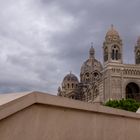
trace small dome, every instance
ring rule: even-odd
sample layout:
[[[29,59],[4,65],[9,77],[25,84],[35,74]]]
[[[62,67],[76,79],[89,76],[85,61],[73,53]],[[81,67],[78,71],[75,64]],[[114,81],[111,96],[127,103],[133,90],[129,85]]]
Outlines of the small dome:
[[[111,27],[106,34],[106,36],[119,36],[119,33],[115,30],[113,25],[111,25]]]
[[[140,45],[140,35],[137,40],[137,45]]]
[[[63,81],[72,81],[70,82],[74,81],[72,82],[78,82],[78,78],[73,74],[70,72],[70,74],[68,74],[65,76]]]
[[[62,89],[66,89],[64,90],[70,91],[77,90],[79,82],[77,77],[73,74],[70,72],[70,74],[67,74],[64,78],[62,84]]]

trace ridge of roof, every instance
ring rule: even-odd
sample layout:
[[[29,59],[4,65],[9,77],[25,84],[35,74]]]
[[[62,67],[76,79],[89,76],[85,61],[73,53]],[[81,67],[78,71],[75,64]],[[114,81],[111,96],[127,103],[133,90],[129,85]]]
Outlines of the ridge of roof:
[[[5,118],[21,110],[25,109],[25,108],[37,103],[38,104],[42,104],[47,105],[60,107],[65,108],[78,110],[91,112],[95,112],[105,114],[117,115],[117,116],[133,118],[140,119],[140,114],[138,114],[122,110],[112,108],[97,104],[96,103],[94,104],[89,103],[75,100],[57,96],[47,94],[42,92],[34,91],[32,92],[19,93],[9,94],[5,94],[6,97],[3,96],[5,95],[0,95],[0,98],[2,97],[4,99],[0,99],[0,101],[1,101],[0,106],[0,120]],[[17,95],[18,94],[20,95]]]

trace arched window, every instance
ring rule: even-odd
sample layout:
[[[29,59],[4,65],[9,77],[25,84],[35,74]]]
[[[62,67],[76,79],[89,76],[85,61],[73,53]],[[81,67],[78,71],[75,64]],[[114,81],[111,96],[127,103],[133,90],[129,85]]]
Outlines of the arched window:
[[[72,82],[72,88],[74,88],[74,84]]]
[[[84,74],[87,76],[85,77],[89,77],[89,73]]]
[[[107,47],[105,47],[104,52],[104,61],[107,61],[108,59],[108,51]]]
[[[99,80],[100,77],[98,72],[97,71],[93,73],[94,80]]]
[[[116,50],[115,56],[116,60],[120,59],[118,57],[118,50]]]
[[[69,82],[67,85],[68,89],[69,87]]]
[[[111,54],[112,60],[119,60],[121,57],[120,50],[118,46],[117,45],[113,45],[112,47],[112,51]]]
[[[71,99],[75,99],[75,98],[74,94],[72,97],[71,95]]]
[[[113,52],[115,52],[113,48],[112,50],[112,60],[116,59],[115,58],[115,53]]]
[[[88,72],[86,73],[85,74],[85,81],[88,82],[90,78],[90,76]]]

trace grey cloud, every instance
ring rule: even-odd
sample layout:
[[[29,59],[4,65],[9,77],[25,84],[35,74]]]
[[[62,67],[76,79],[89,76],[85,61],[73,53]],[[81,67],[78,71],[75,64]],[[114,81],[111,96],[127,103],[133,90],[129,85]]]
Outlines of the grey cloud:
[[[120,1],[116,0],[73,0],[69,1],[63,0],[25,0],[16,2],[12,0],[2,0],[0,3],[1,12],[0,13],[0,44],[1,48],[0,55],[0,92],[12,92],[30,90],[39,90],[49,92],[56,95],[57,88],[65,75],[71,70],[78,75],[79,75],[81,65],[88,57],[88,51],[90,47],[90,42],[94,42],[95,49],[97,58],[102,62],[102,46],[105,35],[111,23],[113,23],[119,32],[123,40],[124,46],[124,63],[133,63],[134,59],[129,59],[130,55],[134,58],[133,52],[137,37],[140,35],[140,21],[138,16],[140,1],[138,0],[133,1],[123,0]]]

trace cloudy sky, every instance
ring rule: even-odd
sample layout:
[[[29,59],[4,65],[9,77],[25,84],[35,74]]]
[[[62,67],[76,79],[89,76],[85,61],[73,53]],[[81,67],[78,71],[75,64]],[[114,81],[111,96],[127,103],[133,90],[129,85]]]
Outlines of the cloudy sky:
[[[0,93],[35,90],[44,91],[53,94],[57,94],[57,89],[62,81],[64,76],[71,71],[79,77],[80,67],[87,58],[90,46],[90,42],[93,42],[96,53],[96,58],[102,61],[102,46],[106,32],[112,23],[118,31],[123,40],[124,48],[124,63],[134,63],[134,53],[133,55],[134,48],[137,38],[140,34],[140,19],[139,15],[140,11],[140,0],[68,0],[0,0]]]

